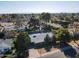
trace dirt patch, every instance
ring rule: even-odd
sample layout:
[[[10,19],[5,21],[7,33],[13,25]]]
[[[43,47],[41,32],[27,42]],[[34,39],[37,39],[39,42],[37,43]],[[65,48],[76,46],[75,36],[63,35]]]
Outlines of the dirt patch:
[[[43,54],[46,53],[46,50],[43,48],[39,49],[38,50],[39,54]]]
[[[51,48],[51,51],[54,51],[58,49],[59,48]]]
[[[41,55],[45,53],[47,53],[47,51],[43,48],[39,49],[38,48],[38,53]],[[57,50],[57,48],[51,48],[49,52]]]
[[[68,44],[72,46],[79,46],[79,40],[74,40],[76,41],[72,41],[69,43]]]

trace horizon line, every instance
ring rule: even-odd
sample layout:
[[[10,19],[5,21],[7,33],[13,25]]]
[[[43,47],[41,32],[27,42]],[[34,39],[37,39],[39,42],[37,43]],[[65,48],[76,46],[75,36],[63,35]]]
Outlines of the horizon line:
[[[53,14],[54,13],[54,14],[57,13],[79,13],[79,12],[36,12],[37,13],[33,12],[28,12],[30,13],[25,12],[21,13],[17,12],[10,12],[8,13],[0,13],[1,14],[36,14],[47,13]]]

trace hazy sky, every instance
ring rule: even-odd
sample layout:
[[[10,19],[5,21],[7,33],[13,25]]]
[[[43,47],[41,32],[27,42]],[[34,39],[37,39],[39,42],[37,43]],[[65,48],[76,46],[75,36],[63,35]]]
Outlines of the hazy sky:
[[[47,12],[54,13],[67,12],[79,12],[79,2],[77,1],[56,1],[58,2],[54,1],[0,1],[0,13],[36,13]]]

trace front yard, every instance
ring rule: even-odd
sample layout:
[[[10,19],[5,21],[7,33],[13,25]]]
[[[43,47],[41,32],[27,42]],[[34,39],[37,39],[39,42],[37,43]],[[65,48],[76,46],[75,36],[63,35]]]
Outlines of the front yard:
[[[29,55],[34,55],[32,56],[30,56],[30,58],[34,58],[34,56],[35,54],[36,56],[35,57],[39,57],[43,55],[44,54],[49,53],[47,52],[52,52],[58,50],[62,50],[57,48],[56,48],[52,46],[52,48],[50,48],[50,51],[46,51],[46,49],[44,47],[31,50]],[[68,44],[71,49],[72,46],[72,50],[73,49],[77,52],[79,52],[79,39],[78,41],[74,41],[76,42],[72,41],[69,43]],[[63,48],[65,48],[64,46]],[[64,51],[63,52],[64,54]],[[74,51],[73,50],[73,52],[74,52]],[[32,52],[33,52],[33,53],[32,54]]]

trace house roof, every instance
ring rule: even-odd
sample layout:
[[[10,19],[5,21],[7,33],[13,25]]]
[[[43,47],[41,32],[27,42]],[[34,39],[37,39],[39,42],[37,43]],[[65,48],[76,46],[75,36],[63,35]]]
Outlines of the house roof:
[[[7,40],[0,39],[0,51],[5,51],[3,50],[7,48],[11,49],[12,40],[10,39],[5,39]]]
[[[31,34],[29,35],[31,39],[31,42],[37,43],[44,42],[44,38],[45,38],[47,34],[50,36],[48,37],[52,37],[54,35],[52,33],[37,33],[35,34]]]

